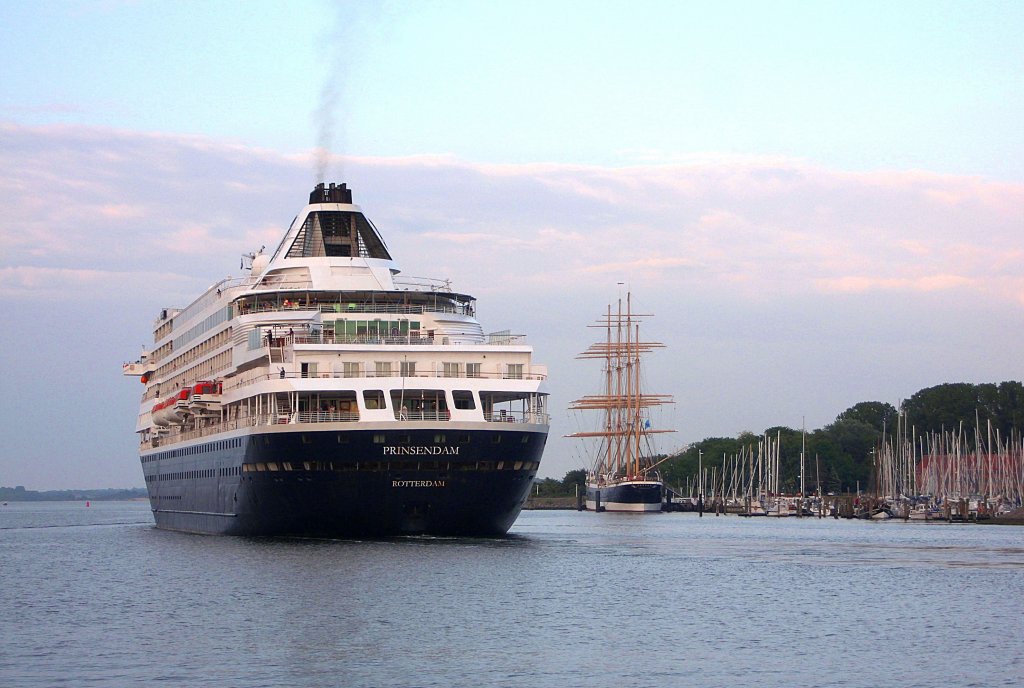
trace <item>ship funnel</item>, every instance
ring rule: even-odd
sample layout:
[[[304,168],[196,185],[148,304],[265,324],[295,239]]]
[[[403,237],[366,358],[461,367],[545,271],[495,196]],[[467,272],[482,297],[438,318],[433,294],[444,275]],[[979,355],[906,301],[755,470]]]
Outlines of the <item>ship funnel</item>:
[[[311,193],[309,201],[310,204],[321,203],[339,203],[352,204],[352,192],[345,183],[338,184],[332,183],[327,186],[321,182],[314,189]]]

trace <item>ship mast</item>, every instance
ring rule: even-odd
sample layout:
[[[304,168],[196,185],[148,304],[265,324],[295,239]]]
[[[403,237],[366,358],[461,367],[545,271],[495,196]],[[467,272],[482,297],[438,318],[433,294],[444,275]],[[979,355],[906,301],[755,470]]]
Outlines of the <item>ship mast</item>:
[[[641,341],[639,330],[640,320],[651,315],[632,312],[631,294],[627,294],[625,308],[620,297],[615,314],[609,305],[605,316],[594,327],[605,328],[605,341],[592,344],[587,350],[578,355],[577,359],[601,359],[604,365],[605,379],[603,394],[585,396],[572,402],[570,410],[602,410],[604,417],[604,429],[594,432],[578,432],[567,436],[580,438],[599,437],[604,439],[605,447],[595,471],[598,475],[609,474],[616,477],[642,477],[651,466],[645,464],[642,447],[644,437],[653,433],[675,432],[669,429],[655,430],[645,426],[643,415],[645,409],[673,402],[671,395],[643,393],[641,382],[641,355],[665,346],[658,342]]]

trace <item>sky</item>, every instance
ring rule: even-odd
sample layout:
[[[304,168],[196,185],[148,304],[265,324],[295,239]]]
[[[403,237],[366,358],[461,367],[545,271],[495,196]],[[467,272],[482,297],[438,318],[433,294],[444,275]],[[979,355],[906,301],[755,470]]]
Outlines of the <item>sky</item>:
[[[549,371],[551,434],[539,474],[557,478],[590,462],[584,444],[562,437],[596,422],[566,410],[571,400],[598,390],[596,362],[576,359],[596,332],[587,327],[627,291],[647,318],[643,337],[666,344],[647,361],[647,388],[676,399],[655,419],[663,452],[703,439],[778,426],[820,428],[858,401],[899,402],[921,389],[943,383],[1020,381],[1024,299],[1024,2],[899,2],[194,2],[71,0],[0,4],[0,420],[0,485],[42,489],[143,486],[133,430],[142,386],[119,370],[153,339],[151,326],[161,307],[186,305],[217,279],[237,274],[240,254],[276,244],[318,180],[347,182],[406,275],[451,279],[454,289],[475,295],[484,330],[524,333]]]

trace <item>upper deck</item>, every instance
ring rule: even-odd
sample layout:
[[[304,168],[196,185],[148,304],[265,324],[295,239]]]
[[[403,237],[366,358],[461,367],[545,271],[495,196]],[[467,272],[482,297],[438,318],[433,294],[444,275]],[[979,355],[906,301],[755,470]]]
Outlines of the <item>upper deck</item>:
[[[402,407],[403,390],[438,396],[438,408],[451,409],[453,421],[480,422],[511,418],[514,412],[536,421],[548,369],[532,362],[532,347],[508,330],[486,335],[476,317],[476,299],[470,295],[454,291],[447,280],[402,277],[380,233],[355,204],[346,185],[319,184],[272,254],[249,253],[249,274],[219,281],[184,308],[164,308],[154,326],[154,345],[144,361],[125,365],[125,374],[142,376],[145,385],[137,429],[146,436],[152,431],[166,441],[179,441],[185,432],[209,432],[228,420],[265,415],[265,404],[276,408],[289,399],[293,420],[309,422],[301,409],[314,398],[332,398],[378,390],[396,390],[400,401],[362,410],[359,421],[406,421],[415,410]],[[223,395],[218,413],[179,411],[180,418],[159,420],[154,430],[153,407],[170,393],[204,380],[222,385]],[[474,413],[463,407],[466,394],[474,396]],[[518,411],[502,404],[524,404]]]

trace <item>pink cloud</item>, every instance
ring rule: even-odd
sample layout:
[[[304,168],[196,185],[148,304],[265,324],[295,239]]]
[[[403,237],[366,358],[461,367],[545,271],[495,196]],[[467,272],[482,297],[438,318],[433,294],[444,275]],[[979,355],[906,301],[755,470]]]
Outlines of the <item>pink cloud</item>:
[[[717,283],[750,299],[772,294],[859,292],[911,293],[966,288],[1014,302],[1024,290],[1024,280],[1015,268],[1024,252],[1024,185],[916,171],[846,172],[791,159],[701,155],[672,162],[619,168],[551,164],[474,164],[447,156],[333,158],[333,165],[346,168],[359,202],[383,231],[404,268],[423,274],[434,265],[470,282],[485,282],[505,270],[524,277],[554,275],[582,286],[599,286],[610,272],[621,271],[623,279],[667,280],[673,288],[712,288]],[[263,245],[273,248],[308,191],[314,154],[290,155],[202,138],[64,126],[31,128],[0,124],[0,138],[9,143],[0,150],[0,202],[4,206],[0,237],[6,265],[74,262],[101,269],[129,269],[140,256],[162,260],[170,271],[218,274],[241,253]],[[998,286],[989,280],[993,269],[1002,273]]]
[[[976,284],[972,279],[958,275],[940,274],[936,275],[927,275],[916,278],[888,278],[861,276],[849,276],[832,279],[823,279],[818,282],[824,291],[851,293],[862,293],[874,291],[908,291],[929,292],[967,288],[975,288]]]
[[[67,301],[72,298],[79,299],[86,293],[90,300],[105,302],[123,299],[125,285],[133,285],[136,291],[163,298],[170,294],[178,294],[183,288],[196,285],[197,280],[179,275],[154,271],[111,271],[99,269],[63,268],[26,266],[0,267],[0,296],[19,299],[28,298]]]
[[[107,204],[96,209],[100,214],[108,218],[115,219],[136,219],[145,215],[144,211],[141,207],[125,204]]]

